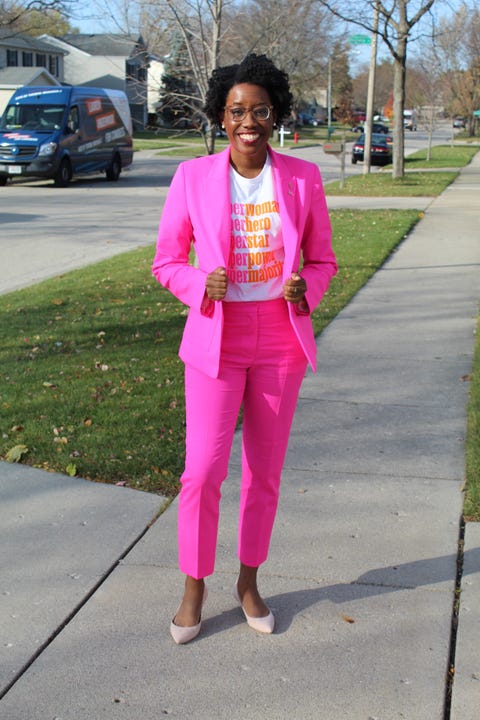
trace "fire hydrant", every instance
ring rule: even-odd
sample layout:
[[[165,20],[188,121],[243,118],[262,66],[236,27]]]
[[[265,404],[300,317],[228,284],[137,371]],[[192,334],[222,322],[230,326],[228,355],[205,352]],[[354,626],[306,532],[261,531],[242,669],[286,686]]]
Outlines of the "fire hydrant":
[[[298,144],[299,140],[299,133],[297,132],[295,132],[293,137],[294,143],[294,144]]]

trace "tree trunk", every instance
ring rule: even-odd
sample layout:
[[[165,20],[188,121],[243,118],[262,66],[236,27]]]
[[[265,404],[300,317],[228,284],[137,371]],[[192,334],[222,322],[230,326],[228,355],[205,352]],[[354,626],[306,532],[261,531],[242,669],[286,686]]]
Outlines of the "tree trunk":
[[[406,42],[399,39],[397,46],[397,53],[394,62],[394,102],[393,106],[394,118],[393,151],[393,168],[392,177],[396,178],[400,178],[404,176],[404,118],[405,96],[406,60],[406,54],[407,46]]]

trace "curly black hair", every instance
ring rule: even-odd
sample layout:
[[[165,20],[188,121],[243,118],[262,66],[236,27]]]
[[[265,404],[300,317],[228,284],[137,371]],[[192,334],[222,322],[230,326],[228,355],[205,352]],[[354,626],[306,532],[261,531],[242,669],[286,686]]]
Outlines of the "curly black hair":
[[[290,91],[288,75],[283,71],[277,68],[271,60],[264,55],[257,55],[253,53],[246,56],[241,63],[215,69],[210,77],[204,111],[210,121],[214,124],[220,124],[220,115],[223,111],[228,93],[233,86],[242,83],[247,83],[263,87],[268,93],[275,112],[277,124],[290,115],[293,97]]]

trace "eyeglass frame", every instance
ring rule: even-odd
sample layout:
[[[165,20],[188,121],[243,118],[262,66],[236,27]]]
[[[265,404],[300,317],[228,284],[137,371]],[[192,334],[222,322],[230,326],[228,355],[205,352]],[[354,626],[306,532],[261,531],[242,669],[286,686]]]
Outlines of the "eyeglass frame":
[[[260,104],[255,107],[247,109],[241,107],[233,106],[226,106],[223,108],[224,112],[228,112],[231,122],[235,123],[239,123],[244,121],[248,114],[253,114],[256,121],[264,122],[270,118],[274,109],[274,105],[269,105],[265,104]],[[264,118],[256,118],[255,111],[261,108],[267,108],[269,114]],[[233,110],[243,110],[242,117],[236,119],[232,117],[232,112]]]

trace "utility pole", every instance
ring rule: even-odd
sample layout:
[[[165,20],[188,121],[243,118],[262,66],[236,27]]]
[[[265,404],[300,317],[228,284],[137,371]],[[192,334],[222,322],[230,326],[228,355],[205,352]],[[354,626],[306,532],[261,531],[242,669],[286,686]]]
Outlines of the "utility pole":
[[[377,34],[379,19],[379,0],[375,0],[373,23],[373,34],[371,46],[370,64],[369,71],[366,113],[364,147],[364,160],[363,173],[366,174],[370,173],[371,163],[371,148],[374,98],[375,92],[376,59],[377,51]]]
[[[327,111],[328,117],[328,121],[327,138],[330,139],[331,135],[332,110],[332,75],[331,60],[331,56],[329,56],[328,65],[328,77],[327,100],[327,104],[328,108]]]

